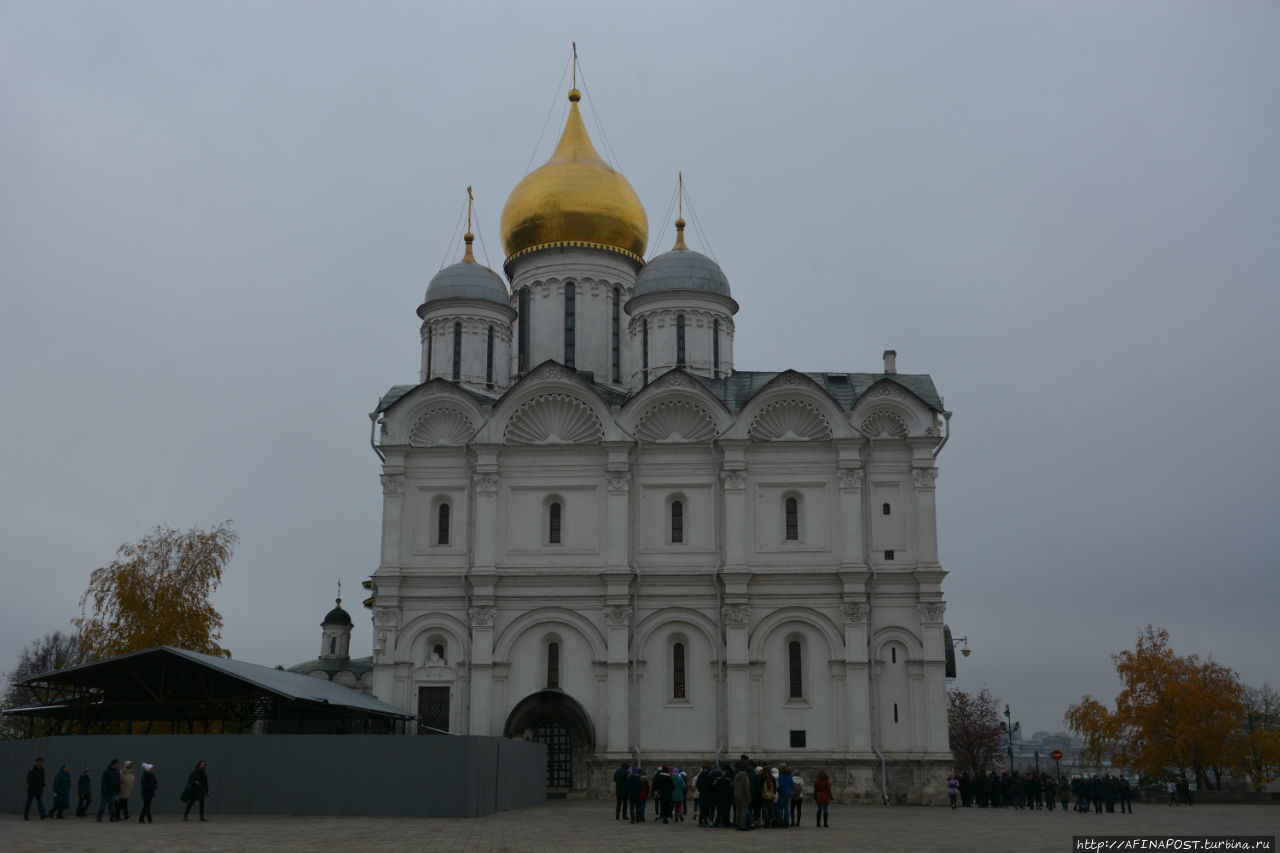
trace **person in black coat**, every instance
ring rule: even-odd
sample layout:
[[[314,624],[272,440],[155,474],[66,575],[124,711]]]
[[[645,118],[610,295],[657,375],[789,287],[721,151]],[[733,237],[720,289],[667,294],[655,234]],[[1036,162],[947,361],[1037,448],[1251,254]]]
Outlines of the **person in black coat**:
[[[645,780],[640,767],[632,768],[631,774],[627,780],[627,792],[630,810],[630,823],[644,822],[644,803],[642,797]]]
[[[184,812],[184,821],[187,819],[193,805],[199,804],[200,821],[205,821],[204,806],[205,798],[210,795],[205,761],[201,760],[197,762],[196,766],[189,775],[183,798],[187,801],[187,806]]]
[[[672,812],[672,796],[674,788],[674,783],[668,767],[664,765],[659,767],[654,777],[652,786],[654,798],[658,800],[657,808],[658,816],[664,824],[669,824]]]
[[[143,806],[140,812],[138,822],[141,823],[145,822],[149,823],[153,822],[151,807],[158,785],[158,781],[154,773],[154,765],[144,762],[142,766],[144,771],[140,782],[140,789]]]
[[[732,770],[727,762],[722,762],[720,768],[721,773],[715,780],[714,791],[716,803],[716,826],[727,828],[733,826],[732,814],[733,810],[734,787]]]
[[[27,795],[24,810],[24,820],[29,820],[29,814],[33,799],[37,803],[40,820],[44,820],[48,816],[43,802],[43,791],[46,785],[45,774],[42,757],[37,757],[32,768],[28,773],[26,778],[27,786]]]
[[[110,822],[115,822],[119,820],[116,810],[116,802],[120,789],[119,763],[118,759],[112,759],[100,778],[100,795],[102,799],[100,803],[97,819],[100,823],[105,809],[108,813]]]
[[[615,789],[616,804],[615,809],[615,820],[630,818],[630,813],[628,804],[627,781],[630,771],[630,763],[624,761],[614,773],[613,778]]]
[[[89,767],[84,767],[81,775],[78,780],[78,800],[76,812],[76,817],[84,817],[91,803],[92,781]]]

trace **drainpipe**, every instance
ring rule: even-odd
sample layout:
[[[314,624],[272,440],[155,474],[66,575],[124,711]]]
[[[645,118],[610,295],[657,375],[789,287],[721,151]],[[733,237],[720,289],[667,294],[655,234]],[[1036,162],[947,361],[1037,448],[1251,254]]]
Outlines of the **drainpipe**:
[[[470,622],[472,599],[472,590],[469,577],[475,545],[475,523],[476,501],[474,473],[468,491],[468,501],[466,547],[466,553],[462,581],[462,586],[464,597],[464,618],[466,622],[466,631],[464,637],[467,647],[463,657],[466,677],[465,706],[464,710],[466,723],[466,729],[469,733],[471,696],[473,687],[470,678],[470,667],[473,645]]]
[[[724,623],[720,573],[724,565],[725,525],[724,513],[719,476],[720,468],[717,444],[718,434],[708,441],[716,479],[713,483],[713,515],[717,539],[716,546],[717,560],[713,575],[713,585],[715,590],[717,630],[721,645],[719,656],[719,681],[717,693],[717,720],[719,728],[719,737],[713,767],[719,767],[720,759],[727,745],[727,675],[726,671],[727,645]]]
[[[869,464],[864,470],[864,484],[862,500],[863,551],[864,561],[871,573],[867,599],[867,653],[870,688],[870,725],[872,750],[880,761],[881,769],[880,777],[882,801],[886,807],[890,802],[887,787],[887,762],[877,742],[879,723],[878,703],[879,697],[875,663],[872,652],[872,616],[874,608],[874,597],[877,574],[871,555],[870,470]],[[867,461],[871,461],[874,450],[874,439],[851,422],[851,427],[868,441]]]
[[[376,441],[378,412],[374,412],[369,415],[371,421],[370,446],[381,461],[385,462],[386,458],[384,453],[381,450]]]
[[[939,444],[935,446],[932,452],[932,457],[936,459],[949,439],[950,435],[950,426],[949,428],[950,419],[953,413],[949,411],[943,411],[942,414],[944,418],[944,434]]]

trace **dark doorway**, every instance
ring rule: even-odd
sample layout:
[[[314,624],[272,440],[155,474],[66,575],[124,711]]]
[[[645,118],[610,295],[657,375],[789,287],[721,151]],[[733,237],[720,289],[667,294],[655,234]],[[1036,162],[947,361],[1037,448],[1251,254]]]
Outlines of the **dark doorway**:
[[[418,733],[432,735],[449,733],[450,690],[448,686],[419,687],[418,708]]]
[[[564,797],[575,788],[575,778],[585,780],[590,774],[586,763],[595,745],[594,728],[586,712],[576,700],[559,690],[547,689],[528,696],[516,705],[509,715],[504,730],[504,736],[541,743],[547,747],[547,789],[549,798]]]
[[[568,727],[560,721],[540,723],[535,730],[532,740],[547,745],[547,789],[562,789],[567,790],[572,788],[572,743]]]

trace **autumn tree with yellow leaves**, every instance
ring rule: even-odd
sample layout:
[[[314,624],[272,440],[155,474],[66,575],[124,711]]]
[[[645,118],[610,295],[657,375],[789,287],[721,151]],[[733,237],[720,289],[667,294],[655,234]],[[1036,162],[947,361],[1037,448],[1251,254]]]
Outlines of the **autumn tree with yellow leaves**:
[[[1223,774],[1248,775],[1247,757],[1250,745],[1266,752],[1267,738],[1244,736],[1249,717],[1245,687],[1234,671],[1211,660],[1202,661],[1195,655],[1178,657],[1170,647],[1168,631],[1148,626],[1133,649],[1112,656],[1123,686],[1113,711],[1089,695],[1066,711],[1067,727],[1084,738],[1083,760],[1100,761],[1109,756],[1117,764],[1150,776],[1163,776],[1170,772],[1193,775],[1202,788],[1220,788]],[[1265,756],[1254,761],[1255,766],[1266,764]],[[1250,774],[1260,778],[1266,771]]]
[[[85,660],[93,660],[161,645],[169,645],[217,656],[230,657],[230,653],[219,645],[223,621],[209,599],[219,585],[238,538],[228,520],[206,530],[197,528],[182,532],[161,525],[136,543],[121,545],[113,562],[92,572],[89,587],[80,600],[81,616],[74,620]]]

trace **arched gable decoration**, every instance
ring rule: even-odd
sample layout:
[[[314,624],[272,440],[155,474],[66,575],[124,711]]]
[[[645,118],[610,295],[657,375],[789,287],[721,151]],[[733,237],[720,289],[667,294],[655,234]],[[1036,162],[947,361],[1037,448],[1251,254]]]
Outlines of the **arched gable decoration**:
[[[635,430],[636,437],[644,441],[657,443],[706,442],[717,434],[716,422],[709,412],[694,403],[683,400],[665,400],[650,407],[641,415]]]
[[[649,614],[635,627],[635,643],[637,648],[643,651],[653,633],[662,627],[678,625],[696,629],[708,643],[713,653],[713,662],[719,660],[720,644],[718,637],[718,629],[714,621],[701,612],[689,608],[673,607],[659,610]]]
[[[604,437],[603,426],[593,410],[584,402],[568,394],[548,393],[531,399],[518,408],[508,421],[504,434],[504,443],[532,445],[599,443]]]
[[[541,627],[550,627],[553,623],[575,631],[589,644],[594,660],[604,660],[607,655],[607,644],[599,629],[579,613],[562,608],[542,608],[529,611],[512,621],[494,641],[494,659],[500,661],[508,661],[511,649],[523,633],[531,629]]]
[[[859,430],[871,438],[905,438],[909,432],[909,427],[905,419],[895,412],[885,409],[879,409],[868,415],[861,423]]]
[[[422,447],[465,444],[474,434],[476,429],[470,418],[458,408],[445,405],[427,411],[418,418],[409,431],[409,442],[411,446]]]
[[[924,657],[924,648],[922,642],[916,634],[899,626],[892,626],[878,629],[872,636],[872,660],[878,659],[887,643],[893,641],[897,641],[907,648],[908,653],[912,659],[919,660]]]
[[[755,440],[776,441],[820,441],[829,439],[832,435],[831,424],[817,406],[800,399],[783,399],[767,404],[756,414],[748,430],[749,437]]]
[[[467,646],[468,629],[459,619],[447,613],[435,611],[416,616],[399,631],[395,641],[394,658],[395,662],[409,662],[409,654],[415,642],[425,634],[436,632],[446,635],[452,647],[458,650],[458,654],[452,655],[450,660],[460,660]]]
[[[844,643],[841,629],[826,615],[816,609],[799,607],[790,607],[775,611],[762,620],[753,630],[749,639],[749,653],[752,660],[762,660],[763,646],[771,634],[786,623],[800,623],[816,629],[826,641],[832,659],[838,659],[844,656]]]

